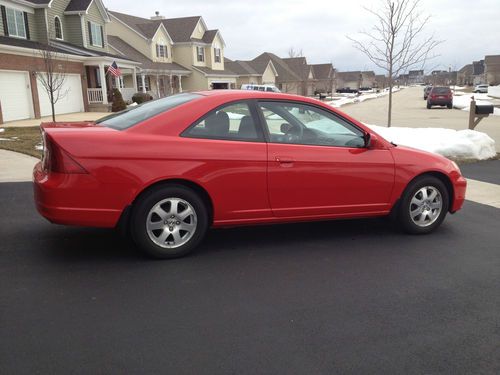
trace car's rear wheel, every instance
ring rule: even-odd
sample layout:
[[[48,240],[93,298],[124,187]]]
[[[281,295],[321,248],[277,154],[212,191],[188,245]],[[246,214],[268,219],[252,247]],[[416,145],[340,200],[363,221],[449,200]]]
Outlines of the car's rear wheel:
[[[208,228],[208,212],[203,200],[193,190],[181,185],[166,185],[145,194],[133,207],[130,230],[134,241],[143,252],[150,256],[163,259],[181,257],[192,251],[203,240]]]
[[[429,103],[427,103],[427,109],[431,109],[431,104]]]
[[[447,106],[448,109],[452,109],[453,107],[452,103],[448,103]]]
[[[449,194],[447,188],[441,180],[433,176],[428,175],[420,177],[415,180],[408,186],[403,195],[399,206],[398,215],[398,220],[403,230],[412,234],[422,234],[431,232],[441,225],[448,211],[449,203]]]

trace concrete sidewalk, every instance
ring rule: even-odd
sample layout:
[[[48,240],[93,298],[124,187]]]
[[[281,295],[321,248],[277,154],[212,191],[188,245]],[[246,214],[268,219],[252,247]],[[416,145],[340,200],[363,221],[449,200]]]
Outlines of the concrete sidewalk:
[[[39,159],[20,153],[0,149],[0,183],[5,182],[15,182],[32,181],[32,172],[35,164],[40,161]]]
[[[90,121],[94,121],[110,114],[105,112],[80,112],[78,113],[74,113],[62,115],[56,115],[56,122],[71,122]],[[17,127],[26,127],[37,126],[44,122],[52,122],[52,116],[47,116],[40,119],[32,119],[15,121],[7,122],[3,124],[0,124],[0,128]]]

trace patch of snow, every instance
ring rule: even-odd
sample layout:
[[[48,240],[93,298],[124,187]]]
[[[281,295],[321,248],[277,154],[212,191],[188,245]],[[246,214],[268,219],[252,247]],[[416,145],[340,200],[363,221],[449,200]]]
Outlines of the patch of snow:
[[[0,138],[0,141],[13,141],[13,139],[9,138]]]
[[[337,94],[337,96],[330,98],[333,100],[325,102],[325,103],[335,108],[339,108],[347,104],[358,103],[362,102],[366,100],[373,99],[385,96],[389,94],[389,89],[387,88],[377,93],[373,90],[362,91],[362,94],[360,95],[352,93]],[[398,87],[393,87],[392,91],[393,93],[397,92],[402,89]]]
[[[496,156],[495,141],[485,133],[472,130],[458,130],[439,128],[416,128],[394,127],[389,128],[375,125],[367,125],[387,140],[397,144],[439,154],[446,157],[456,159],[467,159],[484,160],[492,158]]]
[[[36,145],[35,146],[35,150],[42,151],[43,151],[44,147],[43,149],[43,145],[44,144],[40,143]]]
[[[493,99],[487,94],[475,93],[469,93],[457,92],[453,97],[453,107],[459,109],[466,111],[469,111],[470,107],[470,103],[473,96],[476,101],[476,105],[490,105],[494,104],[489,100]],[[495,107],[493,115],[500,115],[500,109]]]
[[[488,89],[488,95],[495,98],[500,98],[500,85],[496,86],[490,86]]]
[[[4,128],[0,128],[0,133],[6,132],[5,131],[5,129]]]

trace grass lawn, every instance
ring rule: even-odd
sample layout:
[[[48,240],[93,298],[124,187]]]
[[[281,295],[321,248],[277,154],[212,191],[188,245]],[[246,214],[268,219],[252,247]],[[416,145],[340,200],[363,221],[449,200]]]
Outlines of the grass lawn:
[[[0,149],[4,149],[22,153],[42,159],[42,151],[35,149],[35,146],[41,143],[41,135],[39,126],[35,126],[31,127],[18,127],[4,128],[4,132],[0,132]]]

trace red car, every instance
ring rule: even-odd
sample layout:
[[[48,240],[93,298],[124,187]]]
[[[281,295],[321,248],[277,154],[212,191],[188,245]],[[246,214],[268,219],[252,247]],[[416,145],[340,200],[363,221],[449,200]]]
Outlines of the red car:
[[[127,229],[138,247],[154,257],[171,258],[187,254],[199,244],[210,227],[381,216],[393,214],[406,231],[412,233],[429,233],[440,225],[447,213],[459,210],[464,202],[466,182],[455,163],[441,156],[392,144],[359,122],[317,100],[292,95],[250,91],[233,91],[229,90],[181,94],[149,102],[94,122],[41,124],[45,148],[43,160],[34,168],[34,195],[38,211],[52,223]]]

